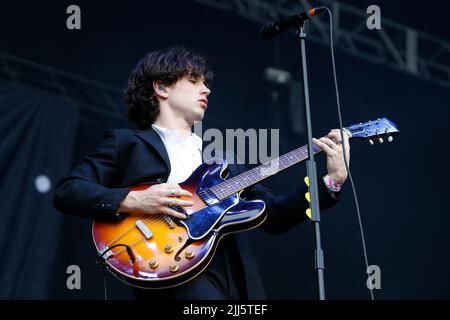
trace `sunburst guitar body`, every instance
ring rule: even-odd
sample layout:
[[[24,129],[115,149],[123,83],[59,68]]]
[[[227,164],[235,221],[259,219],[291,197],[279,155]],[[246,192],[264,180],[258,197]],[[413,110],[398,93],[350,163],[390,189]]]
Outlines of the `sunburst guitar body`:
[[[178,220],[165,215],[129,216],[117,222],[102,221],[98,220],[94,222],[92,230],[94,242],[106,266],[115,276],[131,285],[146,288],[162,288],[175,286],[184,283],[197,275],[208,265],[212,258],[219,241],[225,234],[255,228],[265,220],[265,204],[262,200],[246,201],[240,198],[240,192],[235,193],[221,200],[210,188],[224,181],[222,176],[228,164],[224,161],[220,163],[203,164],[197,168],[188,180],[179,184],[181,188],[192,193],[193,197],[189,199],[195,203],[192,207],[172,207],[188,216],[185,220]],[[154,184],[142,184],[128,189],[134,190],[144,190]]]

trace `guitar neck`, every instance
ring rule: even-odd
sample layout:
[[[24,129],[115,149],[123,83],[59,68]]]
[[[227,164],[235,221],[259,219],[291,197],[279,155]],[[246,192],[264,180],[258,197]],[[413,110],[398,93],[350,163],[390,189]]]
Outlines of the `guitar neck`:
[[[274,175],[283,170],[302,162],[308,158],[308,146],[304,145],[270,161],[238,175],[222,182],[210,188],[219,199],[223,199],[261,181],[266,179],[271,176]],[[313,151],[315,155],[323,150],[314,144],[313,145]]]
[[[308,151],[307,144],[303,146],[291,151],[266,163],[238,175],[222,182],[209,189],[220,199],[226,198],[275,174],[283,170],[308,159]],[[399,133],[397,126],[386,117],[372,121],[356,124],[343,128],[350,138],[367,139],[372,146],[374,143],[372,139],[376,139],[383,144],[383,137],[389,142],[393,141],[393,135]],[[322,149],[313,144],[313,151],[315,155],[323,150]]]

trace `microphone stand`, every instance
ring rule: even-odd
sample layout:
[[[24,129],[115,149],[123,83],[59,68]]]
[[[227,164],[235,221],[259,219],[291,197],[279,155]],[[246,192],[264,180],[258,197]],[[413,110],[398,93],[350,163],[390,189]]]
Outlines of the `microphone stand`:
[[[306,162],[307,174],[309,178],[310,200],[312,215],[311,221],[313,222],[315,231],[315,239],[316,247],[314,256],[315,258],[315,269],[317,273],[317,278],[318,294],[319,300],[325,300],[324,271],[324,260],[323,251],[321,245],[320,218],[320,213],[318,193],[317,175],[316,164],[314,158],[312,138],[311,120],[310,109],[309,92],[307,71],[306,54],[305,42],[306,36],[305,23],[304,21],[298,30],[298,36],[300,40],[302,73],[304,96],[307,131],[309,160]]]

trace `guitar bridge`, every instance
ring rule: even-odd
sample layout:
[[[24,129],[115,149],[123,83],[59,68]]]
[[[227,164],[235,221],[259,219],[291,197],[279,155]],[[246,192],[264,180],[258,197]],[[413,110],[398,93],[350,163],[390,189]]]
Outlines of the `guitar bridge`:
[[[166,215],[165,216],[164,214],[163,219],[168,225],[170,229],[174,229],[175,228],[175,224],[172,218]]]

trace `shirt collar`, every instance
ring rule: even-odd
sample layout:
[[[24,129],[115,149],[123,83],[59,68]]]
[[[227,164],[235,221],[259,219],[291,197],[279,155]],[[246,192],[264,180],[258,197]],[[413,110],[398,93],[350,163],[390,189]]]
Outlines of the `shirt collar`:
[[[164,143],[168,142],[169,141],[175,141],[181,143],[185,142],[189,140],[192,141],[199,150],[202,151],[202,146],[203,142],[202,140],[197,134],[193,133],[186,139],[183,139],[175,130],[171,130],[152,124],[152,128],[159,134]]]

